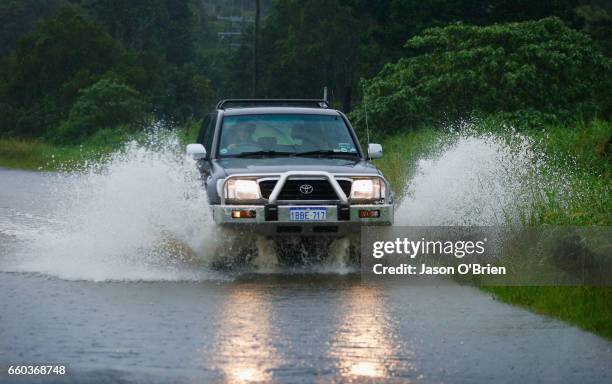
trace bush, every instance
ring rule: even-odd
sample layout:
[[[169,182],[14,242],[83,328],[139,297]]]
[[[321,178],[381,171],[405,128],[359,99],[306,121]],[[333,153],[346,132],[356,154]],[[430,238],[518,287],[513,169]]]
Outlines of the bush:
[[[543,20],[485,26],[470,26],[459,23],[440,28],[432,28],[409,40],[405,45],[411,55],[393,64],[389,64],[373,79],[363,82],[370,115],[370,124],[380,131],[395,131],[419,125],[452,121],[476,114],[484,115],[499,114],[506,118],[530,125],[536,122],[570,121],[592,117],[610,108],[612,62],[603,56],[588,36],[570,28],[557,18],[547,18]],[[366,116],[361,106],[352,115],[354,121],[363,127]]]
[[[103,78],[91,86],[79,92],[79,97],[71,109],[67,120],[58,127],[57,132],[59,141],[72,142],[80,140],[103,128],[113,128],[123,125],[134,125],[144,118],[145,104],[140,93],[115,79],[109,78]]]

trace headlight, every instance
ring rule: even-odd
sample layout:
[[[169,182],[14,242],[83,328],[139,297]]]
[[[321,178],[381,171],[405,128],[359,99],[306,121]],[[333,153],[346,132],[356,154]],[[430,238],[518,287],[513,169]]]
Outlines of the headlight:
[[[379,178],[369,178],[367,179],[355,179],[352,184],[351,192],[350,196],[352,200],[379,200],[384,198],[386,192],[385,188],[385,184],[383,180]]]
[[[225,184],[225,199],[242,200],[256,200],[261,198],[259,186],[255,180],[243,179],[229,179]]]

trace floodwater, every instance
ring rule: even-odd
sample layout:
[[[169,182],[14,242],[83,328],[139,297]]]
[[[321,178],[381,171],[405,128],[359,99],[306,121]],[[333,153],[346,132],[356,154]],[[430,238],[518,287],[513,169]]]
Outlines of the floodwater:
[[[67,364],[67,376],[11,377],[2,371],[0,382],[180,383],[209,382],[420,382],[424,383],[501,382],[599,383],[612,381],[612,343],[559,321],[507,305],[474,288],[462,286],[421,286],[363,283],[355,270],[337,257],[297,270],[275,265],[273,247],[258,244],[264,262],[245,268],[213,269],[223,248],[230,258],[233,251],[219,246],[220,236],[209,219],[206,202],[192,167],[175,156],[176,148],[166,144],[144,148],[135,144],[100,167],[96,165],[78,176],[0,169],[0,367],[4,372],[9,365]],[[521,157],[513,154],[511,162],[487,142],[466,140],[436,159],[424,160],[407,185],[407,197],[398,210],[398,224],[493,224],[525,199],[523,185],[508,182],[508,174],[522,168]],[[444,180],[460,190],[462,198],[443,196]],[[459,212],[443,206],[453,200]],[[486,193],[477,193],[487,179]],[[460,183],[467,178],[472,188]]]

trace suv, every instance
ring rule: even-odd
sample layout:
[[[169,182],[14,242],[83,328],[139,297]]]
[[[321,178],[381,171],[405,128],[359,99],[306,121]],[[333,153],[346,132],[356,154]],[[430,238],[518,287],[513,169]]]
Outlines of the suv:
[[[296,235],[301,236],[342,236],[358,231],[361,225],[392,225],[394,215],[393,196],[388,183],[379,169],[368,160],[382,157],[382,145],[369,143],[367,155],[362,151],[355,132],[343,112],[330,109],[326,100],[283,100],[229,99],[218,102],[215,112],[205,118],[195,144],[187,144],[187,153],[197,160],[202,175],[215,222],[220,225],[246,229],[252,232],[268,236]]]

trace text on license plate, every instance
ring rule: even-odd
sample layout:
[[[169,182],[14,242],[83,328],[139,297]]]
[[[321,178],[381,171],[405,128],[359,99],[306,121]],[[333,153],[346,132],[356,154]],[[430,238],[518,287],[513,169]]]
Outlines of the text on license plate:
[[[290,221],[319,221],[327,219],[327,208],[290,208]]]

